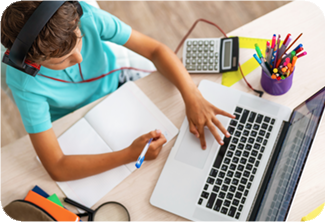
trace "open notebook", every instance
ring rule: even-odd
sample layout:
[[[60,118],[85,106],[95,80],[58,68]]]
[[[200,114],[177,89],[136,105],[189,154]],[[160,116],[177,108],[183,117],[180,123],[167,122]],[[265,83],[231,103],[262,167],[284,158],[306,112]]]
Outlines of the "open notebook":
[[[95,154],[104,153],[121,150],[129,146],[135,139],[144,134],[156,129],[160,129],[165,136],[168,143],[179,131],[173,124],[148,98],[133,82],[128,82],[110,95],[90,111],[81,119],[64,133],[58,140],[62,150],[65,155],[85,154]],[[62,191],[70,198],[88,207],[92,206],[136,169],[135,162],[118,167],[100,174],[77,180],[65,182],[57,182]]]

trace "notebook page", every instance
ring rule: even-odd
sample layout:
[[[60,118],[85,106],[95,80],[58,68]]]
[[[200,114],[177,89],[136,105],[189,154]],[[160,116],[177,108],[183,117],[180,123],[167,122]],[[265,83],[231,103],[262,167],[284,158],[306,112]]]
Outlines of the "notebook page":
[[[57,182],[57,183],[66,196],[88,207],[92,206],[97,202],[131,173],[129,169],[124,165],[121,166],[96,175],[76,180],[64,182]],[[100,137],[84,118],[82,118],[70,128],[61,136],[58,139],[60,145],[62,150],[65,155],[92,154],[98,154],[112,152],[110,148]]]
[[[117,151],[128,147],[136,138],[153,130],[158,129],[164,134],[168,143],[178,132],[178,130],[172,122],[167,118],[133,82],[128,82],[118,89],[85,115],[87,120],[106,143],[110,146],[113,151]],[[135,170],[135,162],[126,165],[131,171]]]

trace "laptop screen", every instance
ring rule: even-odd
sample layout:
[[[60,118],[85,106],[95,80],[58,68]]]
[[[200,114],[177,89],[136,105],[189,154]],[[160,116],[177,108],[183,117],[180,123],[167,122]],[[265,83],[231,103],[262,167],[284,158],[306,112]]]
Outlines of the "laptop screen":
[[[286,218],[304,166],[317,129],[324,110],[325,102],[325,87],[319,91],[295,109],[292,114],[287,132],[282,147],[275,165],[265,193],[256,218],[257,221],[284,221]]]

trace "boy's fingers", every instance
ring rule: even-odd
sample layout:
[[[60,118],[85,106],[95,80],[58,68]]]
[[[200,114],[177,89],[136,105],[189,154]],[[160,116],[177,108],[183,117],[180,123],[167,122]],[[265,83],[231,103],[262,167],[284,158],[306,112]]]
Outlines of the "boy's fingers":
[[[225,144],[224,143],[222,139],[221,138],[221,137],[217,131],[216,127],[215,126],[212,122],[208,122],[207,125],[207,126],[212,134],[215,138],[217,142],[221,145]]]
[[[199,129],[199,137],[202,149],[205,150],[206,148],[206,144],[204,130],[204,125],[200,128]]]
[[[230,135],[229,133],[221,123],[215,116],[212,120],[212,121],[219,129],[227,138],[231,136]]]
[[[150,146],[155,150],[161,148],[167,141],[163,134],[161,134],[161,137],[151,143]]]
[[[153,139],[161,136],[162,135],[160,130],[155,130],[153,131],[152,131],[144,135],[144,138],[149,141],[152,137]]]
[[[192,123],[194,122],[189,121],[189,129],[192,134],[193,134],[198,138],[199,138],[199,134],[194,124]]]
[[[237,117],[236,116],[225,111],[218,108],[216,108],[216,114],[220,114],[221,115],[226,116],[233,119],[233,118]]]

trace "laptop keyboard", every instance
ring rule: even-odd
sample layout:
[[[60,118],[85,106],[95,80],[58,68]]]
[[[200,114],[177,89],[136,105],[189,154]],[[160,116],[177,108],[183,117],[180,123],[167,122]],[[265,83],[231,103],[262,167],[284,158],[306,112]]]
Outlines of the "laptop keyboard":
[[[237,118],[231,120],[227,131],[232,135],[228,138],[224,138],[224,145],[222,145],[211,169],[198,202],[199,206],[204,202],[206,208],[216,211],[234,218],[239,219],[241,213],[259,165],[261,159],[271,133],[275,120],[269,117],[248,110],[240,107],[236,107],[234,114]]]

